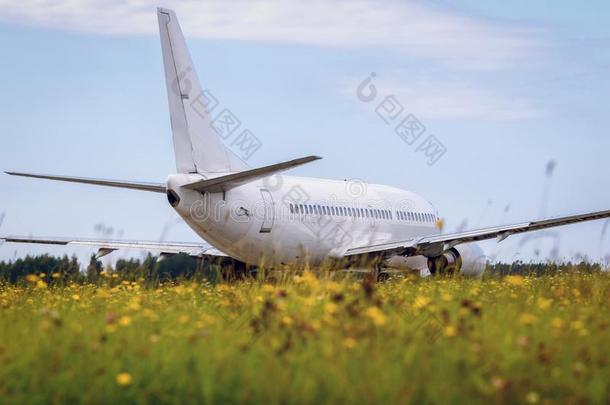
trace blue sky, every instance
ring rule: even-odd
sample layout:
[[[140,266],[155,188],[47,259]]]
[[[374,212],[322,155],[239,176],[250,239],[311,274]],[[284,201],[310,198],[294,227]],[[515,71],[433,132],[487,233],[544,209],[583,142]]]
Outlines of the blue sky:
[[[435,204],[451,231],[465,224],[469,228],[610,208],[608,151],[610,147],[608,106],[610,102],[610,4],[593,0],[585,6],[566,1],[483,2],[474,0],[413,2],[383,1],[210,1],[162,2],[178,12],[201,80],[264,144],[248,162],[255,167],[309,154],[319,154],[325,159],[295,170],[295,174],[383,183],[415,191]],[[112,8],[99,0],[11,2],[0,0],[0,46],[2,50],[0,108],[1,169],[161,182],[175,170],[155,11],[154,7],[135,0],[113,2]],[[195,234],[181,223],[161,195],[0,176],[0,211],[5,213],[0,233],[139,239],[197,240]],[[563,259],[583,255],[597,260],[610,254],[603,221],[558,229],[527,239],[513,237],[500,244],[485,242],[485,251],[494,258],[502,259],[547,257],[555,247]],[[356,86],[373,71],[380,96],[394,95],[408,113],[413,114],[445,145],[447,152],[434,166],[428,166],[424,155],[405,143],[374,113],[377,102],[365,104],[356,97]],[[88,250],[6,245],[0,247],[0,259],[41,252],[90,254]],[[557,163],[552,178],[545,178],[545,168],[551,159]],[[543,194],[549,195],[543,209]]]

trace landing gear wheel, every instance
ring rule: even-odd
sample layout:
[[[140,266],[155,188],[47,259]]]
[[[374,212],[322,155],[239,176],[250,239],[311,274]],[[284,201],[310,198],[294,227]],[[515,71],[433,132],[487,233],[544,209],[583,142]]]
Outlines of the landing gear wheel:
[[[372,274],[373,278],[375,282],[383,282],[388,280],[390,276],[389,274],[383,271],[384,269],[381,264],[377,264],[374,268]]]
[[[220,278],[222,281],[231,282],[245,278],[248,275],[249,271],[246,264],[242,262],[235,260],[228,260],[220,264]]]

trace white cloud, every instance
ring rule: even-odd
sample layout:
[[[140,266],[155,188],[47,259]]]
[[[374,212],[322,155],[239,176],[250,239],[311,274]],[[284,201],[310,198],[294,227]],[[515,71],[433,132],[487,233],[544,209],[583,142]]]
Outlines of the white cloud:
[[[393,96],[404,108],[405,113],[413,114],[422,120],[431,119],[475,119],[479,120],[504,122],[526,120],[544,115],[546,111],[537,106],[529,100],[497,89],[490,91],[473,84],[469,84],[465,81],[458,82],[437,77],[430,79],[410,77],[403,82],[394,78],[390,79],[378,77],[372,82],[377,90],[378,95],[374,102],[372,107],[378,106],[386,97]],[[357,98],[357,89],[362,80],[349,79],[344,82],[342,89],[346,97]]]
[[[329,47],[380,48],[400,51],[413,58],[423,58],[454,67],[469,69],[495,69],[512,65],[526,55],[532,54],[544,46],[543,33],[531,27],[468,17],[420,2],[389,0],[384,1],[368,0],[185,0],[164,2],[163,6],[175,8],[187,37],[197,37],[256,41],[294,43]],[[0,0],[0,19],[17,23],[111,35],[157,34],[157,27],[155,10],[149,1],[142,0],[105,1],[99,0],[34,0],[28,1]]]

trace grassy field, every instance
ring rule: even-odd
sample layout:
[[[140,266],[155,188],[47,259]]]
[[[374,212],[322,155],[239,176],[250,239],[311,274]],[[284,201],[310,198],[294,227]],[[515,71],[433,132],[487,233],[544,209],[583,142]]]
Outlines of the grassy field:
[[[510,276],[500,280],[426,279],[398,278],[378,285],[356,280],[335,280],[306,273],[271,284],[253,280],[219,285],[201,284],[165,285],[152,290],[134,282],[121,282],[110,277],[100,285],[50,286],[33,276],[22,286],[0,286],[0,403],[203,403],[485,403],[610,403],[610,276],[603,274],[583,274],[533,278]]]

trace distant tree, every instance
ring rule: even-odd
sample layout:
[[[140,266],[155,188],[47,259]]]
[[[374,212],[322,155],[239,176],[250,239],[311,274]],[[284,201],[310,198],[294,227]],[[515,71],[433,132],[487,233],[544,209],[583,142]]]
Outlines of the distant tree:
[[[95,255],[92,255],[89,264],[86,269],[86,278],[88,282],[93,283],[98,283],[103,267],[101,261],[98,260]]]

